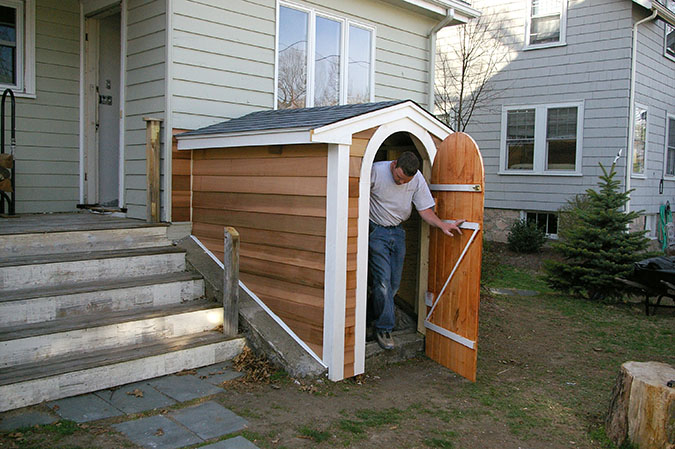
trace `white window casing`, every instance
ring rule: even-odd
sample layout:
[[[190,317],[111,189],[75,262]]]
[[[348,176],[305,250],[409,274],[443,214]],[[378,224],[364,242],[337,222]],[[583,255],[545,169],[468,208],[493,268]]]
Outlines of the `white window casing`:
[[[631,144],[631,177],[636,178],[645,178],[646,168],[648,157],[649,116],[648,107],[640,104],[636,103],[634,108],[633,129],[633,138]]]
[[[525,45],[524,49],[528,50],[566,45],[566,32],[567,10],[568,9],[567,0],[528,0],[527,3],[525,33]]]
[[[367,64],[367,98],[359,98],[367,102],[374,101],[374,67],[375,45],[375,28],[348,18],[340,17],[321,11],[286,2],[278,1],[277,6],[275,73],[275,83],[274,100],[275,108],[286,107],[310,107],[320,105],[331,105],[314,97],[318,94],[331,94],[325,89],[317,93],[316,85],[317,77],[326,75],[326,58],[339,61],[336,66],[339,71],[339,77],[334,84],[339,91],[335,96],[329,95],[337,98],[337,104],[346,104],[350,102],[349,94],[350,68],[350,35],[352,31],[361,30],[366,31],[370,37],[370,47],[366,49],[366,55],[370,61],[356,61],[362,65]],[[282,8],[306,14],[307,25],[306,42],[306,59],[304,67],[304,74],[306,81],[303,86],[305,91],[304,100],[300,103],[286,101],[284,105],[281,105],[280,78],[287,71],[281,70],[280,58],[281,46],[281,34],[283,30],[281,23]],[[318,47],[325,43],[317,43],[317,20],[324,25],[330,26],[331,22],[339,24],[340,43],[335,46],[341,54],[335,56],[318,54]]]
[[[0,93],[7,88],[12,89],[16,97],[35,97],[35,4],[34,0],[0,0],[0,7],[11,8],[15,10],[15,39],[10,41],[0,41],[0,46],[15,48],[13,74],[14,82],[8,82],[0,83]]]
[[[565,176],[582,176],[583,129],[584,115],[584,101],[566,103],[531,105],[517,105],[502,106],[500,149],[500,175],[542,175]],[[573,168],[569,163],[565,164],[557,163],[548,153],[552,143],[562,140],[550,135],[556,133],[552,123],[549,131],[549,118],[552,112],[560,111],[568,114],[576,107],[576,124],[574,137],[576,141]],[[509,163],[510,156],[508,142],[511,141],[507,133],[510,113],[512,118],[522,114],[527,122],[531,123],[533,114],[534,125],[532,134],[533,138],[521,139],[533,147],[531,161],[527,160],[523,163]],[[524,126],[533,126],[530,124],[524,124]],[[566,164],[569,168],[563,168]]]

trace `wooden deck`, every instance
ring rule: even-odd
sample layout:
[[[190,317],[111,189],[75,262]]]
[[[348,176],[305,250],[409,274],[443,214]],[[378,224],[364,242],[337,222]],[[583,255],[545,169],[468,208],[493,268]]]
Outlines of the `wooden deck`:
[[[119,229],[135,227],[166,226],[166,224],[149,224],[142,220],[132,219],[116,216],[112,214],[101,214],[84,211],[83,212],[38,214],[21,214],[11,218],[0,217],[0,235],[39,233],[94,230]]]

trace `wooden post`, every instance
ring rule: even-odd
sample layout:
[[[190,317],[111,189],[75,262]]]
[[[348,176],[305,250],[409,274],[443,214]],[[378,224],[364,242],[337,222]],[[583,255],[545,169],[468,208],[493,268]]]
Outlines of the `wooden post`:
[[[227,336],[235,336],[238,332],[238,308],[239,286],[239,235],[235,228],[229,227],[224,228],[224,267],[223,304],[224,313],[223,326],[223,333]]]
[[[162,119],[147,117],[142,118],[146,123],[146,207],[146,220],[150,223],[155,223],[160,221],[160,126]]]

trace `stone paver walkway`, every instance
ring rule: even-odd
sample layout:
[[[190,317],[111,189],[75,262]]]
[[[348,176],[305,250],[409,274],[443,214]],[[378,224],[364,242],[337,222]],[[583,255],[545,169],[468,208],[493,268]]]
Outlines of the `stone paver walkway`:
[[[187,407],[173,407],[183,402],[212,395],[224,391],[220,386],[223,382],[242,375],[230,368],[228,362],[202,368],[193,373],[181,375],[170,375],[79,396],[57,400],[46,404],[53,411],[49,413],[34,410],[30,408],[0,413],[0,431],[11,431],[19,428],[53,423],[61,419],[71,420],[80,423],[162,409],[162,414],[134,419],[130,419],[112,426],[139,446],[156,449],[176,449],[203,443],[245,429],[248,425],[247,421],[213,400]],[[200,447],[210,449],[257,449],[255,445],[240,435]]]

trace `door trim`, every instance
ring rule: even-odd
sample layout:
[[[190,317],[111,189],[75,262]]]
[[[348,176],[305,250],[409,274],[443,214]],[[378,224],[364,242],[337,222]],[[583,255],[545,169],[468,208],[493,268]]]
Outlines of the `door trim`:
[[[98,75],[98,47],[95,51],[95,63],[88,58],[87,37],[88,21],[93,22],[102,11],[98,10],[93,14],[86,14],[84,4],[80,2],[80,82],[79,93],[80,97],[79,132],[79,155],[80,159],[79,200],[80,204],[98,202],[98,143],[95,136],[93,144],[88,133],[94,125],[88,122],[91,114],[87,109],[91,106],[88,101],[92,93],[87,91],[90,77],[87,73],[88,66],[93,63],[96,69],[96,79]],[[127,16],[127,0],[121,0],[106,5],[113,8],[119,6],[120,28],[120,74],[119,101],[120,105],[119,118],[119,143],[118,152],[119,156],[118,183],[119,188],[118,205],[121,209],[125,207],[125,147],[124,143],[125,129],[126,56]],[[92,163],[88,149],[93,145],[95,149]],[[95,37],[89,36],[93,39],[98,39],[98,30]],[[99,103],[94,99],[96,105]]]

